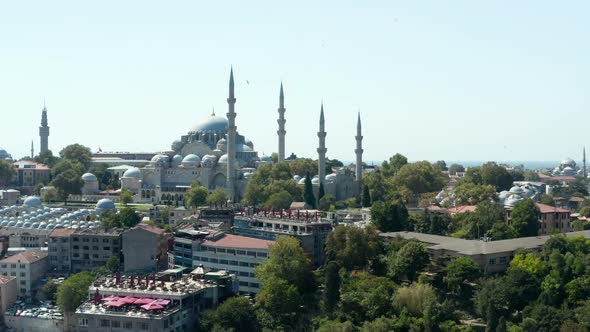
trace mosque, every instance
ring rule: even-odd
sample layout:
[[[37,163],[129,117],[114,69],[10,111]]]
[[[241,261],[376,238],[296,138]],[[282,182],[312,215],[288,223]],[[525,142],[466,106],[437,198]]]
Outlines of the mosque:
[[[155,155],[146,166],[139,168],[134,167],[127,170],[120,179],[122,189],[127,189],[134,193],[135,202],[150,203],[183,204],[184,196],[190,185],[196,181],[210,190],[223,188],[232,202],[237,202],[243,197],[250,177],[260,165],[273,162],[269,156],[259,156],[252,141],[237,132],[236,120],[233,69],[230,73],[227,117],[218,116],[213,112],[198,122],[186,133],[172,143],[170,150]],[[332,194],[339,200],[357,196],[361,193],[362,161],[362,141],[360,113],[358,117],[356,141],[356,172],[342,169],[333,174],[325,175],[326,151],[325,141],[326,135],[323,105],[321,105],[318,157],[318,175],[312,181],[316,194],[322,182],[326,194]],[[279,100],[278,139],[278,161],[285,161],[285,113],[283,88],[281,83]],[[87,194],[96,189],[91,174],[84,174],[85,186],[88,190]],[[293,181],[303,185],[303,174],[294,176]]]

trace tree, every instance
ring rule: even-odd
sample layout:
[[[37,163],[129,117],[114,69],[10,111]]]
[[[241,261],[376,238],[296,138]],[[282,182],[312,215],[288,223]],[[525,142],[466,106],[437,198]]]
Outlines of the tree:
[[[212,330],[216,329],[226,331],[230,330],[237,331],[254,332],[259,330],[258,324],[254,307],[246,297],[239,297],[237,296],[227,299],[215,309],[206,313],[203,318],[202,322],[203,330]]]
[[[16,175],[16,169],[13,163],[10,162],[6,160],[0,160],[0,187],[5,187],[11,184]]]
[[[323,182],[324,181],[320,181],[320,183],[318,191],[318,202],[324,197],[325,193]]]
[[[487,184],[494,185],[498,192],[505,190],[509,190],[514,180],[512,176],[508,172],[505,167],[498,165],[493,162],[489,162],[481,165],[481,175],[483,184]]]
[[[512,226],[507,224],[504,222],[496,222],[486,234],[486,236],[490,238],[494,241],[497,240],[510,239],[518,237],[517,233]]]
[[[56,297],[58,288],[58,284],[54,280],[50,278],[42,287],[41,290],[42,295],[45,300],[54,301],[56,300]]]
[[[321,198],[319,202],[318,209],[322,210],[323,211],[330,211],[335,203],[335,201],[336,201],[334,196],[330,194],[326,194],[325,196]]]
[[[73,144],[67,146],[60,151],[60,156],[61,158],[79,162],[86,170],[90,164],[92,158],[92,154],[90,148],[84,146],[79,144]]]
[[[119,212],[118,216],[119,224],[123,227],[128,227],[128,228],[136,226],[141,220],[141,217],[137,214],[135,209],[130,207],[123,207]]]
[[[449,174],[452,175],[456,175],[458,171],[459,172],[464,172],[465,170],[465,169],[462,165],[458,164],[452,164],[449,168]]]
[[[371,221],[377,228],[383,232],[392,232],[405,230],[407,227],[407,223],[409,215],[406,207],[402,200],[399,197],[397,200],[384,202],[381,201],[373,202],[371,209]]]
[[[69,195],[81,194],[81,189],[84,183],[81,177],[73,170],[68,170],[63,172],[58,175],[52,180],[51,185],[56,188],[59,198],[63,200],[67,205],[67,200]]]
[[[298,316],[301,312],[300,307],[303,303],[301,295],[296,286],[287,282],[286,280],[278,278],[274,279],[272,278],[264,281],[259,293],[256,296],[256,306],[262,311],[267,313],[272,319],[271,324],[262,324],[266,327],[275,330],[279,330],[294,326]]]
[[[295,285],[297,290],[302,294],[312,291],[314,287],[312,276],[309,269],[310,263],[301,246],[298,239],[290,236],[279,236],[274,243],[269,246],[269,258],[264,262],[256,267],[256,276],[262,283],[264,289],[265,283],[271,279],[279,279],[284,280],[290,285]]]
[[[362,198],[362,207],[370,207],[371,205],[371,200],[370,193],[368,185],[364,184],[366,185],[363,185]]]
[[[539,221],[540,217],[540,213],[539,209],[531,199],[525,199],[516,205],[513,210],[511,214],[512,222],[513,227],[520,237],[534,236],[538,235],[539,228],[540,224]]]
[[[446,177],[442,172],[427,161],[420,161],[402,166],[395,174],[392,179],[393,184],[399,189],[402,188],[407,188],[412,194],[416,194],[439,191],[443,188],[447,181]]]
[[[207,197],[207,202],[211,204],[214,204],[223,205],[227,203],[228,197],[225,191],[221,188],[217,188],[216,190],[210,193]]]
[[[350,275],[343,273],[343,279],[341,283],[341,289],[340,316],[349,321],[359,324],[367,320],[372,320],[385,315],[391,315],[393,311],[393,304],[391,300],[397,286],[389,279],[385,277],[378,277],[363,271]]]
[[[436,302],[436,294],[434,289],[429,284],[418,284],[414,283],[407,287],[402,287],[398,289],[393,300],[395,308],[396,306],[399,310],[406,309],[412,316],[422,316],[429,306]]]
[[[472,282],[478,279],[481,275],[481,271],[479,265],[469,257],[459,257],[450,261],[445,268],[445,274],[444,281],[450,291],[460,294],[464,284],[462,283],[465,281],[470,281]]]
[[[527,181],[539,181],[540,179],[539,175],[536,171],[530,170],[525,170],[524,173],[524,180]]]
[[[279,162],[272,164],[266,164],[259,167],[254,174],[250,177],[243,200],[243,205],[257,206],[258,205],[266,204],[271,195],[285,191],[289,193],[293,201],[301,201],[301,189],[293,179],[292,173],[290,167],[290,163],[284,162]]]
[[[507,309],[509,305],[509,297],[504,284],[499,278],[492,278],[484,281],[475,296],[475,310],[483,317],[487,324],[486,331],[495,331],[500,317],[507,315]]]
[[[454,189],[455,199],[455,205],[459,206],[466,205],[476,205],[482,202],[496,202],[498,199],[498,197],[494,186],[490,185],[483,185],[475,184],[472,182],[468,182],[464,181],[459,183]]]
[[[288,163],[288,167],[289,167],[293,175],[299,175],[303,176],[308,173],[312,176],[316,175],[318,170],[317,161],[310,159],[303,158],[297,159],[292,161]]]
[[[304,189],[304,200],[310,207],[315,208],[316,206],[316,200],[314,196],[310,173],[307,173],[305,178]]]
[[[55,189],[56,188],[51,187],[47,189],[46,189],[42,197],[42,200],[47,203],[53,202],[54,201],[58,199],[58,195]]]
[[[331,314],[335,309],[340,299],[340,278],[339,271],[340,267],[338,263],[334,261],[330,261],[326,266],[324,273],[324,283],[325,287],[322,296],[322,310],[327,314]]]
[[[44,164],[50,167],[50,168],[54,166],[59,160],[59,158],[55,156],[53,156],[53,154],[51,150],[47,150],[45,151],[40,153],[36,156],[32,160],[38,163]]]
[[[290,194],[286,191],[282,191],[277,193],[273,193],[264,204],[264,207],[276,209],[275,210],[285,209],[289,209],[291,204],[293,200]]]
[[[208,195],[209,193],[207,189],[198,183],[193,183],[187,191],[185,195],[185,204],[190,207],[197,208],[203,205],[207,202]]]
[[[555,207],[556,203],[555,205],[554,197],[551,195],[547,194],[543,194],[541,198],[540,203]]]
[[[439,160],[433,165],[441,171],[447,171],[448,169],[445,161],[443,160]]]
[[[122,190],[121,190],[119,198],[120,203],[126,205],[133,202],[133,195],[129,190],[125,189],[124,189]]]
[[[417,274],[420,271],[429,263],[429,258],[428,253],[423,245],[415,241],[409,241],[397,251],[391,251],[387,258],[388,274],[389,275],[396,280],[401,280],[405,278],[411,281],[416,280]]]
[[[374,226],[369,226],[363,229],[355,227],[350,227],[339,225],[329,234],[326,240],[325,250],[328,260],[337,262],[339,266],[348,270],[359,269],[364,269],[372,263],[382,251],[377,230]]]
[[[73,313],[79,305],[88,299],[88,288],[96,278],[88,271],[82,271],[82,272],[72,275],[65,280],[58,288],[57,293],[57,302],[62,312],[69,313]]]
[[[120,270],[120,259],[118,255],[115,255],[113,256],[107,260],[106,264],[105,264],[107,269],[111,272],[114,273]]]
[[[396,153],[395,155],[389,158],[389,161],[384,161],[382,164],[383,173],[385,177],[393,177],[402,167],[408,163],[408,159],[400,153]]]

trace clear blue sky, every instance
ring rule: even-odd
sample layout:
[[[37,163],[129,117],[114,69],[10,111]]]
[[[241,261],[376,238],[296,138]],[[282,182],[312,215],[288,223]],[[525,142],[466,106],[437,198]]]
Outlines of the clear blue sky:
[[[50,148],[55,152],[74,142],[105,151],[162,151],[214,108],[225,115],[229,67],[233,64],[236,81],[238,131],[252,140],[257,150],[269,154],[277,149],[276,129],[279,83],[284,82],[286,101],[287,152],[316,158],[319,109],[323,99],[326,115],[328,157],[353,161],[356,112],[360,109],[363,122],[365,160],[382,160],[399,151],[412,160],[558,160],[569,155],[579,161],[583,144],[590,145],[587,132],[590,121],[590,45],[588,41],[590,2],[584,1],[534,1],[311,1],[307,2],[217,1],[5,1],[0,4],[0,146],[17,157],[29,154],[31,138],[39,149],[38,129],[44,98],[47,102],[51,129]]]

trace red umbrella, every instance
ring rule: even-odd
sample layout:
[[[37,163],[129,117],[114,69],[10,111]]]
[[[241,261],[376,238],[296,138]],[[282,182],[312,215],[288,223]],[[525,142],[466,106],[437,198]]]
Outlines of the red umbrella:
[[[146,310],[160,310],[164,308],[164,307],[158,304],[154,303],[150,303],[150,304],[143,305],[140,307]]]
[[[121,300],[117,300],[119,301],[113,301],[105,303],[106,306],[111,307],[120,307],[126,304],[126,303]]]
[[[133,303],[136,304],[141,304],[141,305],[153,303],[155,300],[151,298],[140,298]]]
[[[106,302],[117,301],[121,298],[120,297],[112,295],[106,297],[101,299],[101,301]]]
[[[133,297],[129,296],[124,297],[119,300],[120,301],[127,304],[131,304],[138,300],[138,298]]]
[[[134,287],[135,281],[135,276],[133,275],[131,275],[131,279],[130,284],[131,287]]]
[[[162,305],[164,306],[169,304],[170,302],[170,300],[162,299],[158,299],[152,303]]]

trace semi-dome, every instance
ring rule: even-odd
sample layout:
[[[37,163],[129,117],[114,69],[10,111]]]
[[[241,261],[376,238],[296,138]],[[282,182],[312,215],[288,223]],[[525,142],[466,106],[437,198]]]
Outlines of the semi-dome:
[[[239,152],[251,152],[254,150],[251,147],[245,144],[237,144],[236,147],[236,151]]]
[[[312,184],[319,184],[320,182],[319,178],[317,177],[315,177],[311,180]]]
[[[97,177],[93,174],[91,173],[86,173],[82,175],[82,179],[86,182],[93,182],[97,181]]]
[[[516,194],[520,195],[524,193],[524,191],[521,187],[517,186],[513,186],[510,190],[510,193]]]
[[[24,202],[23,201],[23,206],[28,207],[35,207],[33,208],[41,207],[42,205],[42,203],[39,197],[33,196],[29,196],[31,197],[26,198]]]
[[[197,167],[201,160],[202,159],[198,156],[194,154],[188,154],[188,155],[184,157],[181,163],[183,167]]]
[[[183,158],[181,155],[177,154],[173,156],[172,161],[173,163],[177,163],[180,164],[182,162]]]
[[[223,164],[227,164],[228,162],[228,156],[229,155],[225,154],[223,155],[222,155],[219,159],[218,163]]]
[[[158,154],[154,156],[153,156],[151,160],[151,162],[155,162],[153,163],[160,161],[167,162],[169,159],[170,158],[166,155],[162,154]]]
[[[271,157],[267,155],[262,155],[260,158],[260,160],[266,162],[270,162],[272,161],[272,157]]]
[[[209,116],[201,120],[195,125],[192,128],[190,132],[197,133],[221,133],[219,132],[225,133],[229,127],[227,119],[223,117],[217,116],[214,113]]]
[[[133,167],[124,172],[123,176],[121,177],[126,178],[134,178],[140,180],[141,178],[141,171],[139,168],[135,167]]]
[[[574,160],[568,157],[568,158],[563,159],[560,164],[563,166],[575,166],[576,164]]]
[[[304,185],[305,183],[305,177],[302,177],[298,182],[299,185]]]
[[[114,203],[112,200],[108,199],[104,198],[106,199],[102,199],[97,202],[96,207],[97,210],[113,210],[116,208]]]

